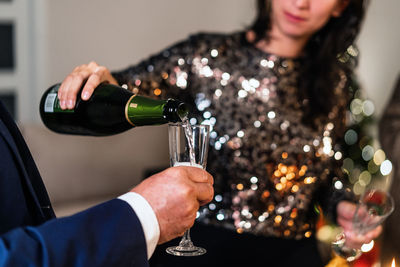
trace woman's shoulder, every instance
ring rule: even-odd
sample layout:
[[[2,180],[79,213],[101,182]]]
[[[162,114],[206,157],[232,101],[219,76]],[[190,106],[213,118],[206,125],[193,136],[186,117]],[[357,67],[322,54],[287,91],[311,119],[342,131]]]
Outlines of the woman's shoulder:
[[[172,49],[176,48],[189,47],[197,50],[200,49],[209,49],[214,47],[227,46],[233,46],[237,44],[240,44],[244,36],[244,32],[237,31],[229,33],[213,32],[198,32],[190,35],[185,39],[177,42],[168,48]]]
[[[234,40],[238,40],[238,42],[244,33],[243,31],[236,31],[234,32],[228,32],[230,33],[222,32],[199,32],[192,34],[189,35],[189,39],[192,40],[204,40],[221,41]]]

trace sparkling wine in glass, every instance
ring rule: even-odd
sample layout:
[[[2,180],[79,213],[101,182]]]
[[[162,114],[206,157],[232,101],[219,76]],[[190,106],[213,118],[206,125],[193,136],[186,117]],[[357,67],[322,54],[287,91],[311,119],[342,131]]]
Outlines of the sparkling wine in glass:
[[[189,121],[186,118],[182,119],[182,124],[177,123],[175,124],[169,124],[169,142],[170,164],[172,166],[191,166],[205,169],[206,165],[209,142],[210,129],[210,125],[190,125]],[[177,256],[197,256],[205,254],[206,250],[203,248],[195,246],[191,240],[190,235],[190,230],[187,230],[181,240],[178,246],[169,247],[166,249],[167,253]]]
[[[362,235],[375,228],[381,224],[394,210],[394,203],[393,199],[389,193],[381,190],[367,190],[361,197],[357,204],[352,224],[356,234]],[[355,260],[362,254],[361,250],[352,248],[346,246],[346,236],[342,231],[332,243],[332,248],[335,253],[350,262]]]

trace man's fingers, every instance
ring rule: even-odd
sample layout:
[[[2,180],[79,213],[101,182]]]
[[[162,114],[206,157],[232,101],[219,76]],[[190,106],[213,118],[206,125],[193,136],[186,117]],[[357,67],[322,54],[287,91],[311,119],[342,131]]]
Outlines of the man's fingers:
[[[195,167],[182,167],[186,169],[189,175],[190,180],[197,183],[208,183],[213,184],[214,182],[213,178],[209,173],[202,169]]]
[[[214,191],[214,190],[211,184],[209,183],[196,183],[196,190],[197,200],[198,200],[200,205],[203,205],[209,202],[213,199]]]

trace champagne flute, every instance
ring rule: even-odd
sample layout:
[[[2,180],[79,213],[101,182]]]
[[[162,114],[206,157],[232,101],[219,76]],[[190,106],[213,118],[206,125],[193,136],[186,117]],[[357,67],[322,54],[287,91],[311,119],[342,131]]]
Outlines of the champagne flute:
[[[169,124],[169,142],[170,164],[172,166],[191,166],[205,169],[206,165],[209,142],[210,126],[208,125],[190,125],[187,120],[183,120],[183,123]],[[206,250],[203,248],[195,246],[191,240],[190,235],[190,228],[184,234],[178,246],[169,247],[166,249],[167,253],[177,256],[197,256],[205,254]]]
[[[389,193],[381,190],[367,190],[361,197],[357,204],[352,224],[355,234],[362,235],[375,228],[381,224],[394,210],[394,203],[393,199]],[[344,258],[349,262],[353,261],[359,257],[363,252],[359,249],[350,248],[346,246],[346,237],[343,231],[336,238],[332,243],[333,251],[338,255]]]

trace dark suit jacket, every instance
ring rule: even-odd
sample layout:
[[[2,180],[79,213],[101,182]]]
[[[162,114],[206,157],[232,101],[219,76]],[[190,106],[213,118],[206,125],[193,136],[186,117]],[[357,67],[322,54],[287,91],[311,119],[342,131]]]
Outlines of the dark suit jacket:
[[[117,198],[72,216],[59,219],[56,219],[45,188],[39,173],[26,144],[20,132],[0,101],[0,267],[7,266],[13,267],[22,266],[70,267],[79,266],[85,267],[108,266],[148,266],[146,242],[140,222],[130,205]]]

